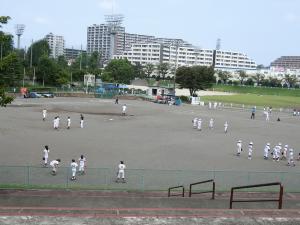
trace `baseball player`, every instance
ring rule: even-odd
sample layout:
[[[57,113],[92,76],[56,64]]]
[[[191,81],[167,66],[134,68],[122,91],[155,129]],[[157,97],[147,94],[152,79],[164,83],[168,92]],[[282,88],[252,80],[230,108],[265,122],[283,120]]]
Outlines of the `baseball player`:
[[[68,116],[67,121],[67,129],[70,129],[71,121],[70,116]]]
[[[78,165],[75,161],[75,159],[72,159],[72,161],[70,165],[71,167],[72,175],[71,180],[74,180],[72,181],[76,180],[76,172]]]
[[[213,129],[214,124],[214,120],[211,118],[209,122],[209,129]]]
[[[55,159],[57,160],[54,160],[50,162],[50,166],[52,167],[52,175],[56,175],[57,171],[57,169],[61,161],[60,159]]]
[[[118,166],[118,171],[116,183],[117,182],[121,181],[120,180],[121,178],[123,183],[127,182],[125,180],[125,169],[126,167],[123,161],[120,161],[120,164]]]
[[[228,122],[226,121],[224,125],[224,132],[227,133],[228,129]]]
[[[126,115],[126,111],[127,107],[125,103],[122,107],[122,115],[125,116]]]
[[[53,128],[56,129],[57,129],[57,117],[55,117],[53,121]]]
[[[80,127],[83,128],[84,124],[84,117],[81,113],[80,118]]]
[[[47,111],[48,110],[44,109],[42,110],[43,120],[44,121],[45,121],[47,116]]]
[[[242,149],[242,142],[240,139],[237,143],[237,156],[240,156]]]
[[[287,159],[288,145],[285,145],[283,149],[282,154],[281,160],[286,160]]]
[[[251,142],[249,143],[248,152],[248,159],[251,160],[252,159],[253,147],[253,142]]]
[[[195,129],[197,128],[197,123],[198,119],[197,117],[192,120],[194,130]]]
[[[79,164],[79,171],[81,175],[85,174],[86,161],[86,157],[85,159],[84,155],[81,155],[79,159],[78,158]]]
[[[43,158],[45,168],[47,165],[49,153],[50,151],[47,145],[44,147],[43,154]]]
[[[202,120],[200,117],[197,122],[197,130],[200,131],[202,130]]]
[[[289,149],[289,155],[288,164],[286,165],[291,166],[295,167],[293,166],[295,166],[294,159],[294,154],[293,149]]]
[[[268,158],[270,150],[270,143],[267,143],[264,149],[264,159],[267,160],[268,160]]]

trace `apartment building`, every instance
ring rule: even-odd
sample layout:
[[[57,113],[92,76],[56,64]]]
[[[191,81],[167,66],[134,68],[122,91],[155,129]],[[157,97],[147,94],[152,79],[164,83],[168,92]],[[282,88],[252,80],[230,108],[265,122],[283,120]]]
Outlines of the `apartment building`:
[[[50,33],[45,36],[45,40],[48,42],[50,49],[50,56],[54,58],[56,58],[61,55],[64,55],[64,51],[65,43],[63,36],[59,36],[52,34],[54,33]]]

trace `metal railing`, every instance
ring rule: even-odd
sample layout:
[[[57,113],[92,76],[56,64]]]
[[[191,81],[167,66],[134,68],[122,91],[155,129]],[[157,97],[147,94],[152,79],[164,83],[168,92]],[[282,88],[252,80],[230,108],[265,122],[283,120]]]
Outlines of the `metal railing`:
[[[168,189],[168,197],[175,196],[180,196],[184,197],[185,193],[185,189],[183,185],[179,185],[181,186],[171,187]],[[172,194],[171,196],[171,190],[178,189],[178,188],[182,188],[182,193],[180,194]]]
[[[208,193],[212,193],[212,198],[210,199],[215,199],[215,183],[213,179],[208,180],[204,181],[203,181],[190,184],[189,193],[189,197],[193,196],[191,195],[194,194],[199,194]],[[210,191],[192,192],[192,187],[196,185],[202,184],[206,183],[210,183],[214,184],[212,186],[212,190]]]
[[[51,168],[45,168],[39,165],[35,166],[0,166],[0,188],[7,187],[34,188],[42,187],[49,188],[67,188],[96,189],[117,190],[121,189],[131,191],[131,190],[142,191],[167,191],[170,186],[184,185],[187,189],[191,183],[195,183],[199,181],[213,179],[216,184],[216,191],[230,191],[231,187],[240,186],[263,183],[281,182],[286,192],[300,192],[300,172],[276,172],[254,171],[235,171],[213,170],[162,170],[140,169],[126,169],[125,172],[126,183],[115,183],[117,169],[113,168],[94,168],[86,167],[86,175],[77,175],[77,181],[70,181],[71,173],[70,167],[59,167],[56,176],[51,176]],[[258,192],[273,192],[278,191],[276,187],[269,186],[259,188]],[[198,191],[206,191],[209,183],[193,187],[193,192]]]
[[[282,209],[283,188],[282,184],[279,182],[275,182],[271,183],[268,183],[252,185],[242,186],[237,187],[233,187],[231,188],[230,203],[230,209],[232,209],[232,203],[235,202],[278,202],[278,209]],[[242,189],[246,189],[260,187],[273,186],[277,186],[279,185],[280,187],[279,194],[279,198],[277,199],[243,199],[233,200],[233,196],[234,190]]]

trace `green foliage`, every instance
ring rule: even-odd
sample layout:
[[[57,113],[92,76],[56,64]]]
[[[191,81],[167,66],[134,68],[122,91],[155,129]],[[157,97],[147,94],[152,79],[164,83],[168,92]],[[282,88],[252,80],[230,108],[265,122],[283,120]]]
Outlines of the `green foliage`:
[[[145,65],[144,70],[147,78],[150,78],[151,76],[151,75],[155,69],[155,66],[153,64],[149,63]]]
[[[6,104],[11,104],[11,103],[14,99],[14,98],[10,96],[6,96],[4,89],[5,88],[0,88],[0,105],[1,107],[5,107],[8,105]]]
[[[9,19],[12,19],[8,16],[0,16],[0,29],[2,26],[1,24],[7,24]]]
[[[246,79],[248,75],[247,74],[244,70],[239,70],[241,71],[238,71],[240,83],[243,84],[245,79],[245,77]]]
[[[4,57],[2,59],[0,62],[0,86],[7,86],[16,85],[16,84],[20,78],[22,71],[22,63],[20,59],[15,52],[13,52]]]
[[[26,63],[29,67],[30,66],[31,60],[31,48],[32,50],[32,65],[36,67],[37,66],[38,66],[40,58],[43,56],[45,56],[49,57],[50,53],[50,48],[46,40],[40,40],[38,41],[33,43],[28,49],[26,56]]]
[[[158,74],[157,79],[157,80],[161,80],[159,79],[165,80],[165,77],[168,72],[168,71],[170,67],[168,63],[160,63],[157,67]]]
[[[144,68],[139,62],[137,63],[133,66],[134,68],[134,73],[136,78],[140,78],[141,79],[145,78],[145,75]]]
[[[225,83],[226,84],[229,79],[230,78],[232,77],[230,73],[231,72],[225,71],[218,71],[217,74],[222,83]]]
[[[241,86],[221,85],[214,85],[213,88],[216,91],[228,92],[235,93],[255,94],[258,95],[268,95],[287,96],[291,96],[300,97],[300,89],[294,89],[282,88],[274,87],[276,88],[266,87]]]
[[[118,59],[120,60],[115,59],[113,60],[111,60],[109,64],[108,64],[105,69],[106,75],[105,73],[106,79],[110,76],[109,80],[111,80],[117,83],[129,84],[132,79],[133,81],[134,77],[134,71],[133,67],[130,62],[126,59]]]
[[[213,101],[231,103],[239,104],[262,106],[270,106],[278,108],[283,107],[291,108],[300,107],[300,98],[298,97],[284,96],[278,96],[264,95],[266,96],[251,94],[236,94],[238,95],[224,96],[205,96],[201,97],[202,100],[207,101]]]
[[[180,96],[181,101],[187,103],[191,102],[190,101],[190,98],[186,96]]]
[[[187,67],[183,66],[184,67],[179,67],[176,72],[176,81],[180,86],[180,88],[188,88],[190,92],[191,97],[192,96],[199,90],[203,90],[208,88],[212,86],[215,80],[214,74],[214,70],[212,67],[200,66]]]

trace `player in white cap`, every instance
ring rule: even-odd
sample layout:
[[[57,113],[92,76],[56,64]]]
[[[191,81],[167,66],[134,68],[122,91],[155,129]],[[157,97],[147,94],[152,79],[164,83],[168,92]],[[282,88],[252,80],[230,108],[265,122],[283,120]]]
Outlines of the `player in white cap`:
[[[76,180],[76,172],[78,165],[75,161],[75,159],[72,159],[72,161],[70,165],[72,173],[71,181],[72,179],[73,181]]]

